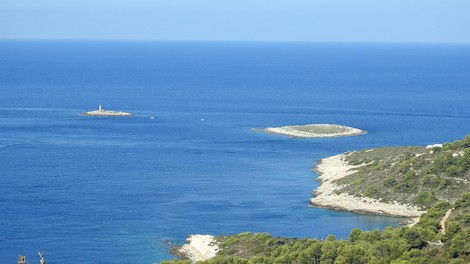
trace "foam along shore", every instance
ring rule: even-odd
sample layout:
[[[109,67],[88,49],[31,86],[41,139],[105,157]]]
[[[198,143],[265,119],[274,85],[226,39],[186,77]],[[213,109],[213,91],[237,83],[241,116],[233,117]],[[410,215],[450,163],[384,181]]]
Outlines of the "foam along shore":
[[[321,175],[316,179],[322,183],[313,193],[316,197],[310,199],[311,203],[315,206],[333,209],[372,214],[396,216],[412,218],[417,218],[424,212],[417,207],[409,204],[389,203],[384,203],[372,198],[364,197],[357,197],[344,193],[337,193],[341,186],[337,185],[334,181],[354,173],[357,168],[364,165],[353,166],[348,164],[344,159],[349,153],[342,154],[326,158],[319,161],[318,165],[314,167],[314,171]]]
[[[333,124],[309,124],[307,125],[290,126],[276,127],[269,127],[262,130],[264,132],[276,134],[285,135],[290,137],[309,138],[326,138],[348,136],[354,136],[368,133],[366,131],[351,127]]]
[[[207,260],[215,256],[219,250],[219,243],[216,241],[214,236],[208,235],[190,235],[186,240],[186,244],[181,247],[177,249],[179,255],[184,258],[191,260],[192,262],[203,261]]]
[[[135,114],[130,113],[126,112],[116,111],[104,110],[101,105],[99,105],[99,109],[83,113],[82,115],[87,116],[135,116]]]

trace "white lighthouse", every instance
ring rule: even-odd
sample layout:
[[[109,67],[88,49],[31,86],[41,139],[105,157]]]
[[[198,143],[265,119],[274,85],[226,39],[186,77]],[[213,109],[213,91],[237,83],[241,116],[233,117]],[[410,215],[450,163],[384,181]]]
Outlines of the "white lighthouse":
[[[102,107],[103,106],[99,105],[99,111],[102,111]]]

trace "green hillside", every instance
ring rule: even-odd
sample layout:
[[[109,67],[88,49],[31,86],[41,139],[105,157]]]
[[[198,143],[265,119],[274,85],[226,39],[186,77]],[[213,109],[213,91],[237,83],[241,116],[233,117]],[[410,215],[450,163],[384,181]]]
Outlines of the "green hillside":
[[[338,191],[345,192],[357,196],[363,196],[378,199],[383,202],[397,201],[403,203],[410,203],[427,209],[437,201],[454,201],[460,194],[470,191],[468,184],[470,180],[470,135],[463,140],[445,144],[441,147],[436,147],[429,149],[422,147],[391,147],[353,152],[346,156],[346,161],[353,165],[366,164],[358,169],[358,171],[337,181],[338,185],[345,186]]]

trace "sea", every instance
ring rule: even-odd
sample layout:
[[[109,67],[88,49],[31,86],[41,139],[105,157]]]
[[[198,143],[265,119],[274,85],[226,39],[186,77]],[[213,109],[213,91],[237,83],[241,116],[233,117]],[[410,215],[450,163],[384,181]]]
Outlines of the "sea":
[[[329,234],[346,239],[352,228],[371,230],[400,225],[402,218],[368,215],[311,207],[308,202],[319,183],[311,169],[319,159],[348,151],[388,146],[418,145],[422,146],[461,139],[470,133],[470,45],[457,44],[319,43],[298,42],[228,42],[1,40],[0,45],[0,259],[2,263],[16,263],[19,254],[26,255],[30,263],[38,262],[37,251],[43,252],[48,263],[155,263],[174,258],[169,252],[171,245],[183,243],[189,234],[230,235],[245,232],[267,232],[274,236],[323,239]],[[353,137],[302,139],[258,132],[253,128],[308,124],[314,123],[340,124],[367,130],[369,134]],[[135,113],[135,117],[90,117],[79,114],[97,109],[99,104],[105,109]]]

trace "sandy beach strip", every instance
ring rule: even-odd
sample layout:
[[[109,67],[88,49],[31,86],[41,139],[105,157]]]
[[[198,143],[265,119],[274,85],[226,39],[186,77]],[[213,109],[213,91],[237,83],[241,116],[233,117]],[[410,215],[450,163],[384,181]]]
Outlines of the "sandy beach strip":
[[[198,235],[190,235],[186,240],[186,244],[179,248],[178,251],[181,255],[187,258],[193,262],[202,261],[208,260],[216,255],[219,250],[219,245],[214,236],[208,235],[202,235],[196,234]]]
[[[396,216],[414,218],[418,217],[425,211],[421,211],[418,207],[409,204],[389,203],[383,203],[375,199],[364,197],[357,197],[344,193],[336,194],[335,191],[341,188],[334,181],[354,173],[357,168],[364,165],[354,166],[350,165],[345,161],[345,157],[349,153],[345,153],[320,160],[318,165],[314,169],[314,171],[321,175],[316,179],[322,183],[314,192],[315,197],[310,199],[311,203],[315,206],[334,209],[363,213]]]
[[[263,132],[275,134],[283,135],[291,137],[306,138],[330,138],[346,136],[354,136],[364,134],[368,133],[367,132],[356,128],[330,124],[313,124],[309,125],[302,125],[305,126],[316,126],[337,127],[345,130],[337,133],[330,133],[324,134],[307,132],[303,131],[296,130],[295,127],[303,127],[301,126],[293,126],[273,127],[269,127],[262,130]]]

